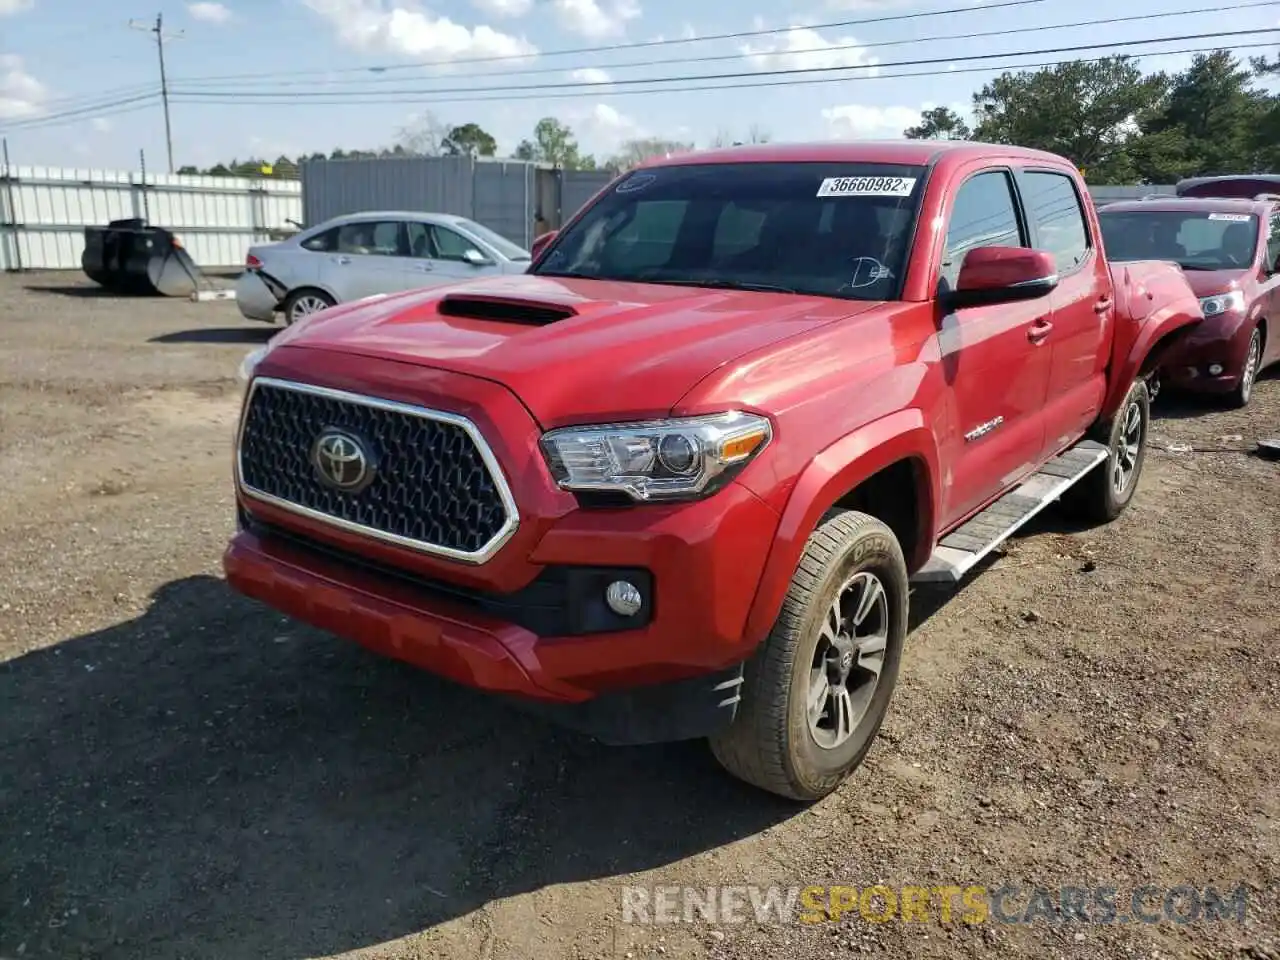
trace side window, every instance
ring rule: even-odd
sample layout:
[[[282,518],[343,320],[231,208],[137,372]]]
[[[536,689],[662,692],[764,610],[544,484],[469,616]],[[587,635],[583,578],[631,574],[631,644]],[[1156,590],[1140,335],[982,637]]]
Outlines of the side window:
[[[1267,269],[1274,271],[1277,267],[1277,261],[1280,257],[1280,210],[1271,214],[1269,220],[1269,231],[1267,243]]]
[[[432,244],[429,225],[416,221],[410,221],[405,224],[407,237],[408,256],[417,259],[435,259],[435,254]]]
[[[336,252],[355,255],[396,256],[402,255],[400,245],[400,221],[360,221],[339,226],[337,230]]]
[[[439,259],[461,261],[466,251],[475,248],[475,244],[454,231],[437,225],[432,227],[432,232],[436,250],[436,255]]]
[[[330,252],[334,250],[338,233],[337,228],[331,228],[304,241],[300,244],[303,249],[313,252]]]
[[[1009,174],[1002,171],[979,173],[963,183],[955,197],[947,230],[940,281],[949,289],[954,287],[965,255],[972,249],[990,246],[1024,246]]]
[[[1029,219],[1035,224],[1038,246],[1053,255],[1059,274],[1071,273],[1087,257],[1090,247],[1089,236],[1081,204],[1072,179],[1064,174],[1043,172],[1026,172],[1024,176],[1026,190],[1023,198]]]

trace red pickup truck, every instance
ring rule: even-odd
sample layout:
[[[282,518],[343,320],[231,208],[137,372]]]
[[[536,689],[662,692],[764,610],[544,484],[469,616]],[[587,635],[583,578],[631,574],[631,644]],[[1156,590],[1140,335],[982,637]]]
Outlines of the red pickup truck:
[[[1057,155],[1004,146],[925,142],[750,146],[669,158],[619,176],[541,246],[528,272],[334,307],[284,331],[245,364],[246,390],[235,465],[239,525],[223,560],[232,587],[294,617],[476,688],[507,695],[611,744],[708,737],[716,758],[736,776],[788,798],[813,799],[832,791],[861,761],[885,717],[904,648],[910,580],[955,581],[1039,510],[1060,498],[1101,522],[1126,509],[1143,465],[1149,410],[1145,380],[1163,350],[1202,318],[1197,298],[1177,265],[1144,261],[1109,267],[1079,172]]]

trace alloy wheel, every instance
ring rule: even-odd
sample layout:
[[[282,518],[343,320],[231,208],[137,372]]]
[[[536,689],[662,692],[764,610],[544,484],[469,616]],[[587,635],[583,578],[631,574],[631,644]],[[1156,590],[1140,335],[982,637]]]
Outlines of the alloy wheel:
[[[868,710],[882,671],[889,632],[889,604],[884,585],[874,573],[862,571],[849,578],[837,593],[823,620],[811,665],[807,707],[809,729],[815,743],[825,749],[836,749],[851,737]]]

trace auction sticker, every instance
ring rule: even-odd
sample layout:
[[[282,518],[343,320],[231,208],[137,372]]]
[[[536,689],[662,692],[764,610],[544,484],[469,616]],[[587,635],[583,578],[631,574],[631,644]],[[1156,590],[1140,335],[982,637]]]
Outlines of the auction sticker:
[[[857,177],[837,177],[823,179],[816,197],[871,196],[883,196],[906,197],[911,194],[917,181],[916,178],[861,176]]]
[[[1215,221],[1244,222],[1249,222],[1253,217],[1248,214],[1212,213],[1208,216],[1208,220]]]

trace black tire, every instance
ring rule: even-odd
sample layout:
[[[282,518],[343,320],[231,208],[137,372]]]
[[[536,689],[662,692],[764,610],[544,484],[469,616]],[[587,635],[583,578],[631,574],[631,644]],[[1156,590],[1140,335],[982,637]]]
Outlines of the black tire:
[[[1131,386],[1115,417],[1109,422],[1098,426],[1093,433],[1093,438],[1106,445],[1109,451],[1107,460],[1091,471],[1064,494],[1062,502],[1070,513],[1082,520],[1095,523],[1107,523],[1118,517],[1127,507],[1137,487],[1145,460],[1150,421],[1150,401],[1145,381],[1137,380]],[[1117,461],[1123,456],[1122,445],[1127,426],[1136,414],[1138,425],[1137,449],[1127,470],[1123,487],[1117,487]]]
[[[834,791],[860,764],[872,744],[887,711],[896,680],[907,629],[908,607],[908,575],[901,547],[891,530],[877,518],[855,511],[832,510],[810,536],[773,629],[746,666],[739,710],[729,729],[711,738],[711,749],[718,762],[732,775],[765,790],[793,800],[814,801]],[[867,700],[864,714],[850,726],[852,733],[842,744],[821,745],[811,726],[808,707],[811,672],[822,644],[834,650],[819,633],[838,595],[851,580],[869,585],[867,574],[883,587],[884,608],[876,607],[877,634],[883,633],[884,647],[877,683],[859,695]],[[824,660],[823,664],[839,670],[841,657]],[[864,659],[855,652],[852,663],[860,666]]]
[[[1228,397],[1228,403],[1232,408],[1241,409],[1247,406],[1251,400],[1257,376],[1261,367],[1264,338],[1260,327],[1254,327],[1242,370],[1239,383]]]
[[[308,314],[299,314],[299,307],[310,301],[318,301],[328,307],[335,306],[336,300],[321,289],[305,287],[290,292],[286,298],[282,308],[285,324],[291,325]]]

